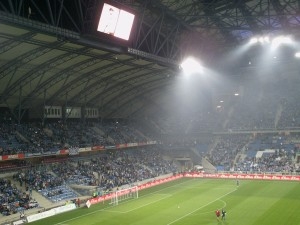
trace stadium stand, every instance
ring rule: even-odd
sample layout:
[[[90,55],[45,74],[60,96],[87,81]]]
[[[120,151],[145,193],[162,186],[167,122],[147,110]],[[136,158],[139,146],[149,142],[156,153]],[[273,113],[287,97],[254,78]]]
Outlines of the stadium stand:
[[[5,218],[23,211],[38,210],[42,207],[61,204],[79,198],[96,197],[123,187],[168,174],[174,174],[193,170],[197,164],[203,173],[219,173],[300,174],[300,143],[299,62],[294,57],[294,50],[290,45],[281,59],[264,66],[260,65],[261,51],[257,48],[243,56],[231,58],[232,52],[228,53],[227,49],[236,50],[235,46],[241,46],[256,33],[269,33],[275,36],[279,30],[295,32],[295,40],[299,39],[298,29],[299,1],[233,1],[229,4],[224,1],[173,1],[127,1],[128,6],[137,7],[133,10],[144,15],[139,19],[139,33],[131,36],[137,39],[126,42],[94,36],[95,11],[100,1],[82,0],[70,5],[60,1],[30,1],[34,6],[32,15],[28,1],[3,0],[0,5],[0,146],[0,212]],[[183,68],[180,62],[188,49],[192,49],[198,54],[204,53],[205,76],[199,71],[188,79],[183,78]],[[204,159],[209,166],[202,169]],[[196,46],[186,46],[196,41]],[[279,22],[275,26],[271,21]],[[232,59],[235,63],[226,63]],[[181,34],[189,34],[184,38]]]

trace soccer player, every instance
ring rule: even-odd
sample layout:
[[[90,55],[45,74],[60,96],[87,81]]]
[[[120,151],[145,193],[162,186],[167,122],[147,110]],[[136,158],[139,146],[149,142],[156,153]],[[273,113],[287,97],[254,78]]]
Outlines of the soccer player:
[[[217,218],[218,221],[220,221],[220,210],[218,208],[215,212],[215,214]]]
[[[225,220],[226,216],[226,212],[223,208],[221,212],[222,216],[222,220]]]

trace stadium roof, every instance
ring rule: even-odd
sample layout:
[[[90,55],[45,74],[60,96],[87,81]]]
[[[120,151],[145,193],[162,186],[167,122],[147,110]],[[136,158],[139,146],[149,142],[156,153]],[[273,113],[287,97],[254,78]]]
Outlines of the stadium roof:
[[[3,0],[0,4],[0,106],[11,108],[13,112],[19,109],[35,107],[46,105],[63,105],[97,107],[100,112],[100,116],[109,118],[116,117],[124,118],[146,113],[147,114],[163,112],[167,106],[167,99],[162,97],[166,90],[174,86],[174,79],[179,73],[179,64],[184,57],[190,54],[198,56],[208,63],[216,63],[222,55],[236,46],[243,43],[256,35],[290,34],[299,38],[300,26],[300,2],[296,0],[153,0],[129,0],[109,1],[113,4],[117,3],[135,12],[136,16],[135,32],[129,43],[111,42],[98,37],[94,29],[102,1],[90,0],[23,0],[19,1]]]

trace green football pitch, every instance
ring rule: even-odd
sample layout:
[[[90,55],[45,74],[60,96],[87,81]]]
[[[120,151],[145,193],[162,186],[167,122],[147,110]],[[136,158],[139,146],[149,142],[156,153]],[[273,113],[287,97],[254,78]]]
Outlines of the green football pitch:
[[[121,202],[116,206],[106,203],[102,203],[93,205],[89,208],[80,208],[67,213],[62,214],[31,223],[33,225],[199,225],[203,224],[212,225],[287,225],[300,225],[300,183],[296,181],[259,181],[241,180],[238,188],[234,180],[202,179],[197,179],[183,178],[175,181],[140,191],[138,199],[133,199]],[[222,209],[223,207],[226,211],[226,221],[222,220],[218,221],[214,213],[216,209]]]

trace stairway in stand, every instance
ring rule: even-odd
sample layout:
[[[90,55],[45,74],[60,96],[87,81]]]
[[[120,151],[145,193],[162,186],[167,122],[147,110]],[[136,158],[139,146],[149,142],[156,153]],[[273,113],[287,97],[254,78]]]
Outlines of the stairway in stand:
[[[37,191],[33,190],[32,193],[32,199],[34,199],[38,202],[39,206],[40,207],[30,209],[24,211],[26,216],[37,213],[37,212],[42,211],[46,209],[48,209],[59,206],[63,205],[67,202],[63,201],[54,203],[49,200],[43,196]],[[0,224],[4,224],[3,223],[12,221],[16,220],[20,218],[20,214],[18,213],[8,216],[4,216],[0,215]],[[16,189],[22,190],[22,191],[28,193],[28,191],[26,192],[26,190],[24,184],[22,188],[18,182],[12,179],[12,177],[6,178],[12,181],[10,182],[18,188]]]

